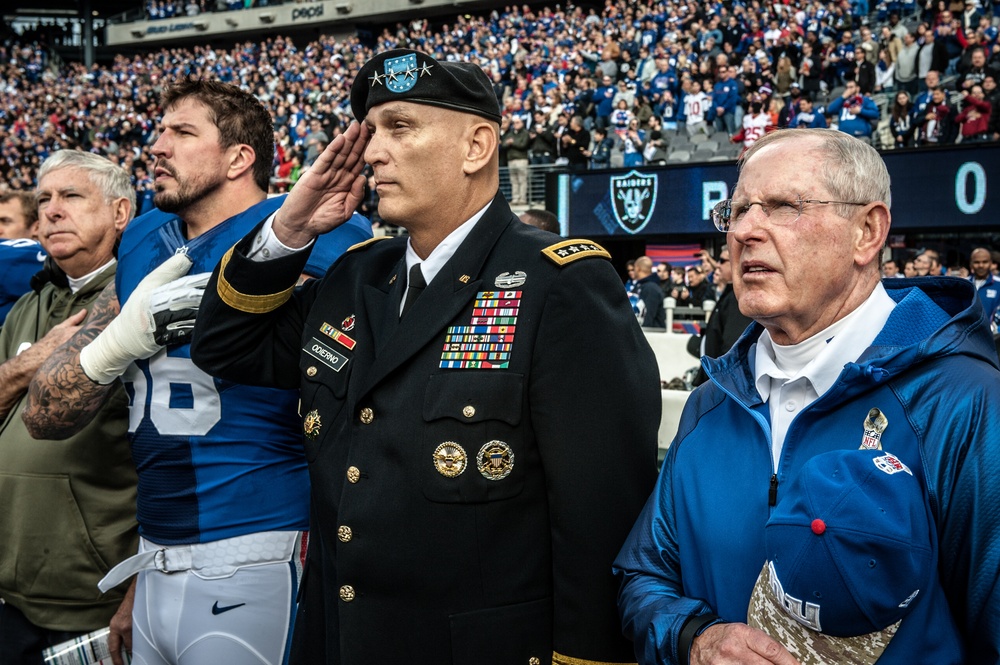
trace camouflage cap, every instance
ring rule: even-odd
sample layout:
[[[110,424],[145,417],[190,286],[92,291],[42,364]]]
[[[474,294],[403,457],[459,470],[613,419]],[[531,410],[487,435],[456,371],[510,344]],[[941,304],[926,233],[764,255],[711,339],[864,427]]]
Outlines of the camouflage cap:
[[[838,450],[813,457],[804,465],[779,502],[765,528],[766,561],[754,587],[748,611],[748,624],[762,630],[787,648],[803,665],[832,663],[870,665],[876,661],[888,645],[902,621],[933,582],[935,573],[931,520],[920,482],[899,458],[882,450]]]
[[[477,115],[499,123],[501,119],[500,107],[491,82],[479,66],[473,63],[438,61],[423,52],[407,49],[395,49],[376,55],[363,66],[354,81],[351,91],[351,107],[355,118],[362,121],[372,107],[391,101],[405,101],[436,106]]]

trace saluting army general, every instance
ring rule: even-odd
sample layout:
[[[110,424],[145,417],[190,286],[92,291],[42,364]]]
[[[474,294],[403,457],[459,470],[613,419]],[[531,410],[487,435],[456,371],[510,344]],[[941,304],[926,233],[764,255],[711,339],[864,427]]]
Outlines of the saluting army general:
[[[395,50],[376,56],[362,68],[352,87],[351,108],[359,119],[320,156],[275,215],[230,250],[214,274],[199,315],[192,356],[202,368],[223,379],[301,389],[301,411],[312,482],[312,532],[292,659],[293,663],[506,665],[616,663],[633,661],[631,646],[621,635],[611,563],[654,484],[660,403],[656,365],[604,249],[587,240],[565,240],[520,223],[499,191],[499,106],[487,76],[475,65],[436,61],[422,52]],[[293,290],[315,237],[348,219],[363,194],[363,163],[373,166],[381,217],[408,230],[410,237],[364,243],[352,249],[322,279]]]

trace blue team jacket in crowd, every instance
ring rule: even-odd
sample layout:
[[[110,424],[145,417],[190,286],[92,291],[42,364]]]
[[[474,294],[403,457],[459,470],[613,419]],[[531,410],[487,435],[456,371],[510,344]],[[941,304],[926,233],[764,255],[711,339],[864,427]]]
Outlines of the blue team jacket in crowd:
[[[774,508],[768,503],[771,475],[777,474],[777,502],[808,458],[831,450],[860,448],[867,411],[877,406],[889,420],[881,440],[883,448],[901,458],[922,482],[934,526],[932,547],[937,558],[937,583],[920,595],[878,663],[996,663],[1000,649],[1000,413],[998,360],[984,311],[971,283],[953,277],[885,280],[884,287],[897,304],[882,331],[857,362],[846,364],[836,384],[796,416],[788,430],[777,469],[772,464],[769,409],[753,385],[753,347],[763,328],[754,323],[726,356],[702,361],[711,380],[690,395],[654,492],[614,564],[622,582],[619,603],[626,635],[633,639],[639,663],[677,663],[677,640],[684,623],[690,616],[714,613],[731,622],[745,622],[751,591],[765,560],[764,526]]]

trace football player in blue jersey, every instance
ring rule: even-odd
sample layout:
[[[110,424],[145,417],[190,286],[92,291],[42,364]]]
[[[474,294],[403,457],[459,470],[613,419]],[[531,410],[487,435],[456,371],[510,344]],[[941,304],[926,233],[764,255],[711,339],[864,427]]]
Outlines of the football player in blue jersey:
[[[42,263],[45,259],[45,253],[36,239],[38,220],[37,204],[32,193],[15,191],[0,191],[0,326],[2,326],[8,312],[18,298],[29,290],[31,277],[42,268]]]
[[[0,240],[0,328],[17,299],[30,290],[32,277],[43,268],[46,254],[39,242],[27,238]]]
[[[297,407],[298,392],[238,384],[206,375],[190,361],[188,337],[208,273],[235,242],[279,207],[283,198],[267,199],[273,152],[272,118],[251,94],[219,82],[184,80],[165,90],[161,104],[164,113],[153,148],[156,209],[132,221],[122,239],[117,280],[94,306],[83,328],[38,371],[24,419],[34,437],[65,437],[97,410],[120,375],[130,397],[130,438],[139,480],[137,508],[141,540],[138,554],[110,571],[101,586],[113,586],[137,572],[131,633],[132,661],[149,665],[282,664],[289,646],[308,520],[309,485]],[[371,237],[371,230],[356,222],[338,237],[343,246]]]

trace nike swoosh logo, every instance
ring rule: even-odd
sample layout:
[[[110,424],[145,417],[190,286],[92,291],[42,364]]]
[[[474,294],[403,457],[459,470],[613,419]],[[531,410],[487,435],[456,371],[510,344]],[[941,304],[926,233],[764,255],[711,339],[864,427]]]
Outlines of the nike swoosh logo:
[[[244,606],[247,603],[241,603],[233,605],[220,607],[217,600],[213,605],[212,610],[212,615],[218,615],[231,610]]]

